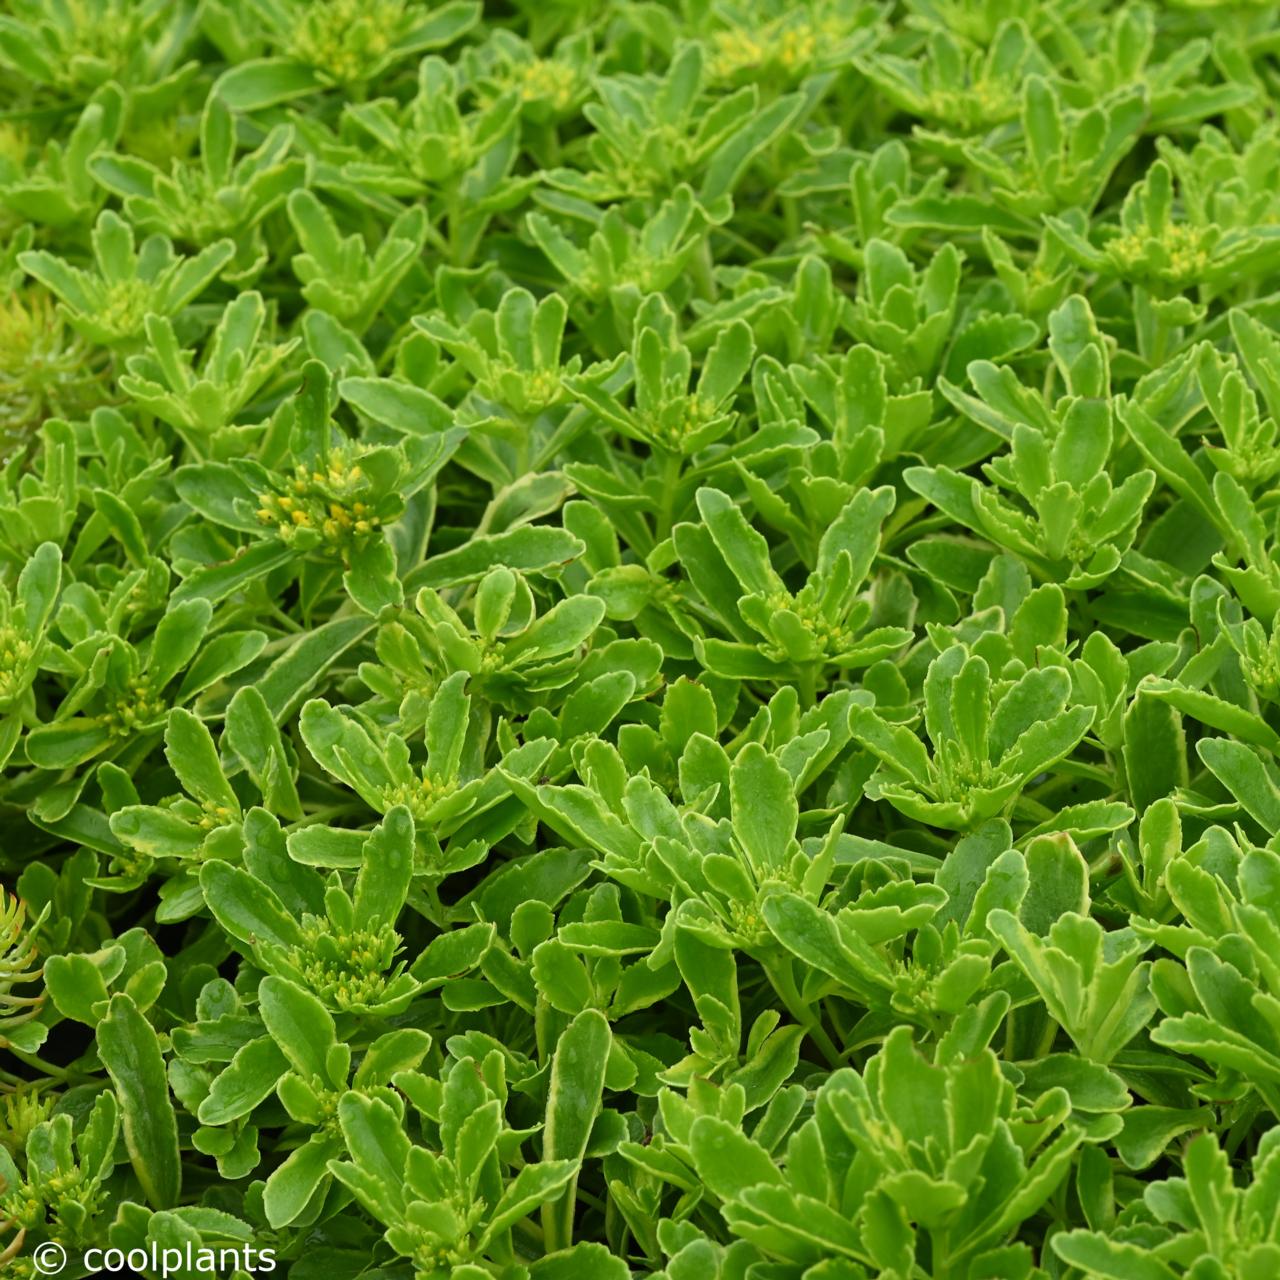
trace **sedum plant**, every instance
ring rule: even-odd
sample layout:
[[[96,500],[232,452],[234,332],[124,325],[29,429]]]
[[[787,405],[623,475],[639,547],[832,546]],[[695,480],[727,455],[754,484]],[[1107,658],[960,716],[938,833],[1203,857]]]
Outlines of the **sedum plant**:
[[[1280,1149],[1280,135],[1275,125],[1277,6],[1212,0],[903,0],[903,4],[713,0],[11,0],[0,24],[0,1271],[88,1280],[119,1254],[145,1280],[268,1273],[309,1280],[1250,1280],[1280,1274],[1275,1187]]]

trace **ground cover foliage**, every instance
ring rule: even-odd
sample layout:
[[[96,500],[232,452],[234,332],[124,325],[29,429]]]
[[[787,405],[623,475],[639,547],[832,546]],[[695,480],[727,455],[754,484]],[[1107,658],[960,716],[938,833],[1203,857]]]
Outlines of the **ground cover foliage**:
[[[23,1278],[40,1243],[121,1248],[256,1245],[295,1279],[1033,1280],[1248,1280],[1280,1274],[1280,562],[1275,549],[1280,436],[1280,170],[1273,5],[905,0],[902,4],[411,0],[8,0],[0,16],[0,874],[0,1251]]]

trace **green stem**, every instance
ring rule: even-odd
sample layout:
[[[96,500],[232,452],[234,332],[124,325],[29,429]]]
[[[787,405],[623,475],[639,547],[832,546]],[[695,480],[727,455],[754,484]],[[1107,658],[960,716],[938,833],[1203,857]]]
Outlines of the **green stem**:
[[[270,615],[284,626],[290,633],[298,633],[303,631],[302,626],[294,619],[287,614],[276,604],[272,603],[269,607]]]
[[[361,811],[360,806],[356,804],[335,804],[307,811],[302,819],[288,827],[289,832],[320,823],[333,823],[335,819],[351,816]]]
[[[804,1027],[832,1068],[836,1069],[843,1065],[842,1054],[820,1022],[820,1013],[805,1005],[792,979],[789,959],[780,967],[765,965],[764,970],[769,981],[789,1014],[796,1022]]]
[[[945,1228],[929,1232],[931,1248],[931,1274],[939,1280],[947,1280],[951,1270],[951,1251],[950,1232]]]
[[[821,661],[803,664],[800,668],[797,680],[797,688],[800,695],[802,706],[807,709],[816,705],[818,683],[823,665]]]
[[[518,481],[530,471],[533,454],[533,436],[537,415],[531,415],[511,413],[511,417],[519,426],[519,433],[513,446],[515,459],[512,470],[512,482]]]
[[[660,543],[670,535],[674,521],[675,497],[680,478],[682,459],[678,452],[663,450],[660,471],[660,491],[657,518],[655,522],[655,544]]]
[[[839,1009],[834,1002],[828,998],[821,1002],[821,1008],[828,1018],[835,1033],[842,1041],[848,1041],[851,1029],[843,1023]]]
[[[802,230],[802,223],[797,200],[793,197],[783,197],[781,203],[784,221],[786,243],[793,245],[799,241]]]
[[[537,998],[535,1008],[535,1019],[534,1024],[537,1058],[540,1063],[547,1063],[550,1059],[552,1046],[549,1042],[549,1016],[552,1010],[543,999]]]
[[[77,1072],[73,1074],[70,1070],[45,1061],[37,1054],[21,1050],[11,1044],[6,1044],[7,1052],[28,1066],[39,1071],[48,1076],[67,1082],[77,1079],[86,1080],[90,1078]],[[32,1083],[7,1072],[2,1072],[8,1079],[24,1084]]]
[[[448,913],[440,900],[437,882],[427,879],[412,886],[407,904],[443,932],[446,928]]]
[[[714,265],[709,241],[705,238],[699,246],[690,263],[691,272],[699,295],[708,301],[715,301],[717,294],[714,272]]]
[[[1048,1020],[1048,1024],[1042,1034],[1035,1057],[1038,1059],[1046,1057],[1051,1053],[1053,1045],[1060,1029],[1059,1024],[1050,1016]]]
[[[1083,625],[1083,630],[1087,632],[1092,631],[1095,627],[1092,611],[1089,605],[1087,591],[1081,590],[1072,590],[1068,593],[1071,602],[1077,611]]]
[[[460,249],[459,244],[460,237],[458,227],[461,211],[460,202],[455,192],[451,191],[445,202],[445,209],[447,221],[447,236],[448,256],[450,264],[455,267],[463,265],[459,260]]]
[[[571,1242],[572,1234],[571,1225],[575,1198],[573,1193],[576,1187],[576,1177],[567,1192],[561,1199],[541,1205],[540,1214],[544,1250],[549,1254],[557,1252],[568,1247]]]

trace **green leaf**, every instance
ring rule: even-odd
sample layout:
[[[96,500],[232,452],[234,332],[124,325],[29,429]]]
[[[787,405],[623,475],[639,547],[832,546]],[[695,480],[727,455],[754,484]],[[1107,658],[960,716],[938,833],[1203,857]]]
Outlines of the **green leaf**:
[[[1196,743],[1197,755],[1235,798],[1243,809],[1269,833],[1280,832],[1280,783],[1261,758],[1247,745],[1225,739],[1205,738]]]
[[[281,1051],[295,1070],[309,1081],[329,1082],[329,1051],[337,1042],[334,1020],[315,997],[290,981],[274,976],[263,978],[259,988],[260,1011],[264,1023]]]
[[[134,1171],[151,1206],[159,1210],[178,1205],[181,1193],[182,1169],[175,1112],[166,1077],[164,1058],[156,1031],[127,994],[117,993],[111,999],[106,1016],[97,1028],[97,1049],[119,1101],[124,1141]]]
[[[435,396],[419,388],[392,379],[346,378],[339,385],[339,392],[343,399],[375,421],[411,436],[431,436],[452,429],[455,419],[449,408]]]
[[[715,1194],[724,1200],[731,1200],[748,1190],[761,1185],[780,1186],[783,1182],[782,1175],[766,1152],[734,1126],[716,1117],[700,1116],[695,1120],[690,1133],[690,1149],[698,1174]]]
[[[241,63],[223,74],[214,86],[214,91],[223,102],[234,111],[250,112],[308,95],[324,86],[324,80],[315,70],[300,63],[281,58],[262,58]]]
[[[404,1200],[403,1189],[406,1163],[410,1153],[410,1143],[399,1118],[385,1101],[347,1091],[339,1102],[338,1115],[344,1141],[353,1160],[364,1175],[376,1185],[380,1196],[393,1214],[403,1211]]]
[[[730,770],[730,791],[735,832],[757,877],[763,878],[781,872],[792,846],[799,811],[790,775],[758,744],[748,744]]]
[[[552,1202],[577,1173],[577,1161],[561,1160],[527,1165],[507,1184],[486,1225],[482,1240],[486,1242],[513,1226],[540,1205]]]
[[[564,530],[541,526],[519,528],[495,535],[477,535],[455,550],[432,556],[427,563],[410,573],[403,584],[406,592],[450,586],[477,580],[497,564],[525,572],[554,572],[571,562],[584,551],[584,544]]]
[[[578,1014],[559,1036],[552,1060],[543,1142],[543,1160],[581,1163],[599,1112],[612,1039],[607,1019],[599,1011],[588,1009]],[[567,1194],[557,1203],[543,1205],[543,1231],[549,1250],[570,1243],[575,1205],[574,1186],[571,1182]]]
[[[289,1063],[271,1037],[263,1036],[247,1043],[237,1050],[229,1065],[215,1078],[197,1114],[203,1125],[222,1125],[247,1115],[273,1092],[280,1078],[289,1068]]]
[[[287,1226],[301,1214],[329,1173],[329,1163],[341,1147],[335,1138],[314,1135],[303,1145],[297,1148],[271,1174],[263,1189],[263,1205],[268,1223],[275,1228]]]
[[[368,634],[374,624],[372,618],[336,618],[303,634],[273,662],[256,685],[276,723],[280,724],[294,712],[339,659]]]
[[[280,901],[274,891],[243,869],[220,860],[210,860],[200,870],[200,884],[205,900],[218,923],[234,938],[252,948],[268,945],[287,951],[304,944],[302,932],[297,922]]]
[[[223,772],[211,734],[198,717],[181,708],[174,708],[170,712],[165,734],[165,754],[171,766],[188,793],[226,821],[239,813],[239,803]]]
[[[1081,1230],[1058,1233],[1052,1240],[1054,1250],[1068,1264],[1080,1268],[1086,1275],[1100,1277],[1110,1280],[1175,1280],[1176,1274],[1173,1270],[1148,1251],[1136,1245],[1112,1241],[1096,1233]]]
[[[402,805],[391,808],[364,843],[361,867],[356,883],[354,899],[354,923],[356,928],[368,930],[393,929],[405,901],[414,870],[414,823],[408,809]]]
[[[1056,920],[1068,912],[1087,914],[1090,905],[1088,865],[1072,840],[1064,835],[1038,837],[1029,844],[1026,854],[1029,885],[1019,909],[1019,919],[1033,934],[1046,935]]]
[[[607,1019],[596,1010],[586,1010],[576,1016],[559,1036],[552,1061],[546,1120],[543,1138],[544,1158],[555,1160],[582,1160],[592,1128],[599,1110],[606,1065],[612,1040]]]
[[[224,741],[240,760],[259,791],[266,807],[285,818],[298,819],[303,815],[290,763],[278,728],[260,688],[247,685],[238,690],[227,706],[224,725]]]

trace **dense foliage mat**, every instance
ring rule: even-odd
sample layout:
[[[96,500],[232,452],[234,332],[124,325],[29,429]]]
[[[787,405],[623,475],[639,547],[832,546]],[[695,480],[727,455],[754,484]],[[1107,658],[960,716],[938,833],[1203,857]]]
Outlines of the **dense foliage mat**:
[[[62,1246],[73,1278],[111,1247],[146,1276],[207,1274],[216,1251],[254,1246],[294,1280],[1045,1280],[1259,1280],[1280,1275],[1280,418],[1280,18],[1274,5],[1073,0],[679,0],[7,0],[0,14],[0,1249],[11,1276],[33,1277]]]

